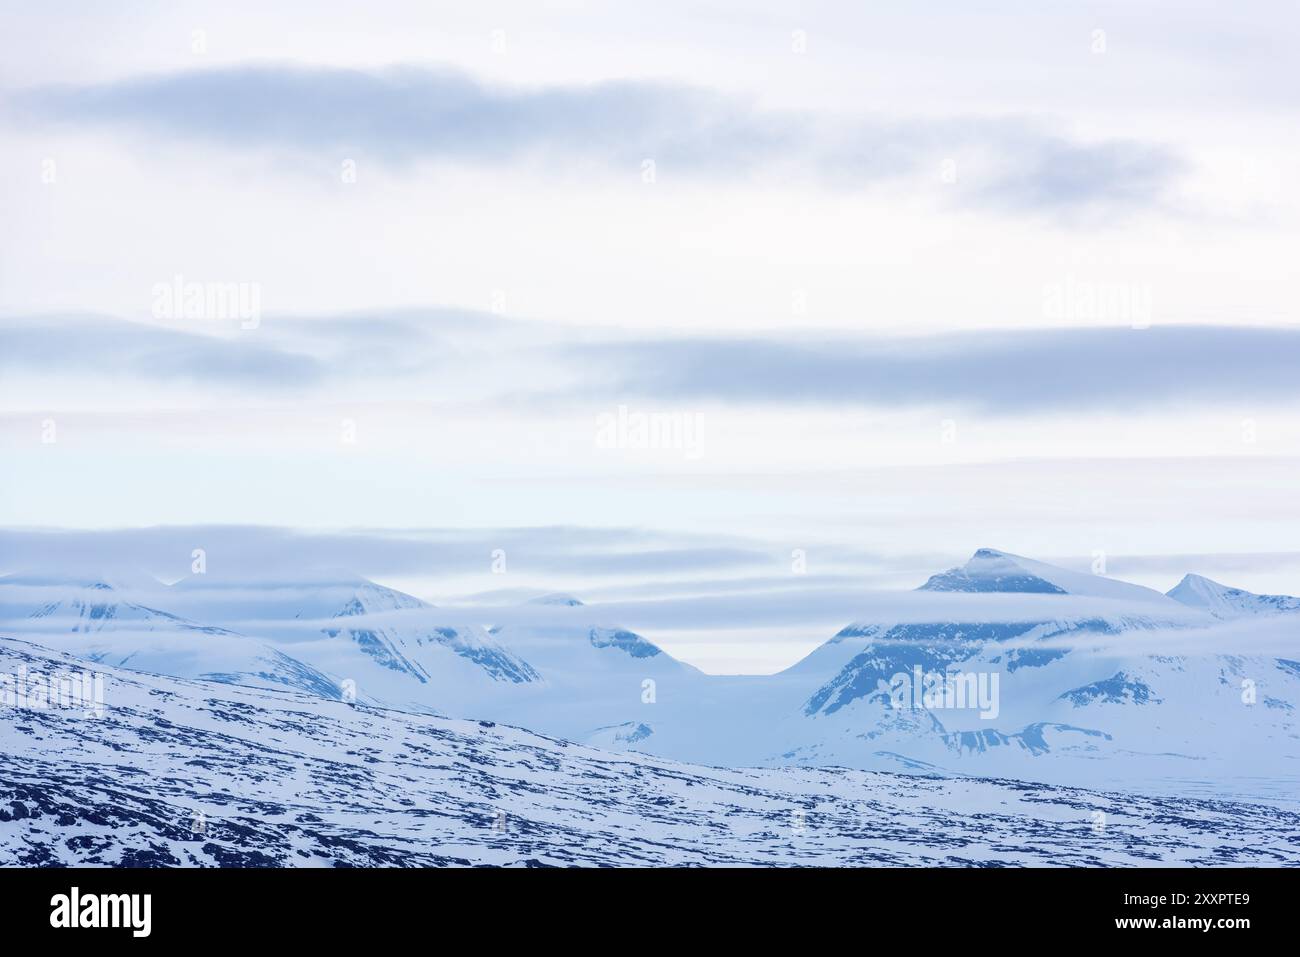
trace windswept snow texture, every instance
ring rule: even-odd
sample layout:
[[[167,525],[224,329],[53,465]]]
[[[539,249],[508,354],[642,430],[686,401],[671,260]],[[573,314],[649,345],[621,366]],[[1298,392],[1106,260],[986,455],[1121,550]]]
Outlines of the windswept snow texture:
[[[1300,865],[1300,815],[1273,807],[1180,798],[1164,799],[999,780],[930,777],[833,769],[716,769],[634,754],[609,753],[496,724],[404,713],[292,694],[104,669],[107,715],[98,719],[73,711],[6,707],[0,721],[0,863],[12,865],[169,866],[922,865],[983,866],[1028,865]],[[0,674],[84,668],[84,662],[11,639],[0,639]]]

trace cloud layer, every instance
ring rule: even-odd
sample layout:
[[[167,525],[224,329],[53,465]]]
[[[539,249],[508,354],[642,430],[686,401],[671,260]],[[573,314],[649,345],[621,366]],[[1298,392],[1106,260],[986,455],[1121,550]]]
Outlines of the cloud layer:
[[[784,552],[747,540],[708,538],[643,530],[564,527],[539,528],[306,531],[260,526],[212,525],[201,526],[92,530],[0,530],[0,572],[57,570],[68,575],[97,576],[125,573],[175,579],[189,574],[192,549],[203,548],[212,578],[292,580],[321,573],[345,572],[379,576],[444,575],[489,573],[497,550],[507,556],[506,568],[534,582],[556,576],[579,580],[723,573],[784,566]]]
[[[956,404],[996,413],[1030,415],[1044,411],[1129,408],[1154,404],[1290,398],[1300,397],[1300,330],[1217,326],[1165,326],[1142,329],[1106,327],[967,333],[908,339],[718,339],[663,340],[580,347],[581,354],[622,371],[616,389],[648,395],[760,403],[792,402],[883,406]]]
[[[11,110],[23,120],[140,131],[157,138],[218,144],[235,149],[270,149],[373,159],[397,165],[423,159],[487,165],[534,159],[560,168],[606,168],[639,177],[647,160],[655,163],[655,176],[761,177],[774,184],[807,179],[835,188],[857,188],[910,175],[955,182],[959,165],[969,185],[953,194],[965,203],[1020,212],[1072,213],[1084,210],[1133,211],[1161,206],[1186,164],[1174,150],[1158,144],[1115,138],[1090,143],[1061,134],[1042,121],[1016,116],[973,116],[933,119],[868,116],[850,118],[763,109],[745,99],[698,87],[643,81],[610,81],[582,86],[505,87],[485,84],[460,71],[402,66],[380,71],[264,64],[135,77],[96,85],[40,87],[11,97]]]
[[[161,383],[182,379],[274,397],[292,390],[325,389],[333,393],[382,380],[387,395],[407,394],[430,400],[464,398],[464,381],[473,381],[480,397],[577,405],[635,400],[799,407],[812,403],[835,407],[960,407],[997,415],[1028,416],[1076,411],[1110,411],[1188,403],[1284,401],[1300,399],[1300,329],[1229,326],[1108,327],[969,332],[909,338],[851,337],[830,335],[626,338],[568,327],[515,323],[482,313],[432,311],[319,319],[267,319],[256,329],[221,335],[84,316],[0,320],[0,369],[52,378],[99,373]]]

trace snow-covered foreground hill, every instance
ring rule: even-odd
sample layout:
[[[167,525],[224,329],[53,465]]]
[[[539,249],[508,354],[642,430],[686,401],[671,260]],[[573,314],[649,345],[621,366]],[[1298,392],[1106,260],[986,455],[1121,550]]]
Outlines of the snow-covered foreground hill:
[[[102,718],[71,709],[0,704],[0,864],[43,865],[607,865],[1300,865],[1300,815],[1276,808],[1220,801],[1156,798],[1000,780],[928,777],[822,768],[716,769],[637,754],[605,752],[505,726],[378,709],[307,695],[96,667],[104,677]],[[0,671],[12,696],[16,676],[71,674],[87,667],[85,661],[21,641],[0,638]]]

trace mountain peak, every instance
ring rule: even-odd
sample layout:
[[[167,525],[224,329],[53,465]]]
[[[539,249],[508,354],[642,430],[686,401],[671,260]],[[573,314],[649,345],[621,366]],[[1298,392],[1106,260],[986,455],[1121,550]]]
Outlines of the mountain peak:
[[[1230,618],[1300,611],[1300,598],[1283,595],[1262,595],[1226,585],[1200,575],[1189,573],[1173,588],[1166,593],[1172,599],[1190,607],[1204,609],[1219,618]]]
[[[1029,593],[1068,595],[1151,602],[1168,602],[1166,596],[1149,588],[1109,578],[1104,575],[1075,571],[992,548],[980,547],[965,564],[932,576],[918,590],[941,592]]]
[[[960,592],[990,592],[1067,594],[1067,590],[1030,570],[1027,566],[1040,564],[991,548],[979,548],[964,565],[932,576],[917,590]]]
[[[1203,591],[1218,592],[1237,590],[1199,574],[1187,573],[1174,588],[1170,589],[1166,594],[1173,598],[1177,594],[1190,594]]]

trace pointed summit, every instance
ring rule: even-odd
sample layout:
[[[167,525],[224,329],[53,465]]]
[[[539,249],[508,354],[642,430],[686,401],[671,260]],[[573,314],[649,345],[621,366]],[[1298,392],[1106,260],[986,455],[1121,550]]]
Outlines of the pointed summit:
[[[1074,571],[991,548],[979,548],[965,564],[933,576],[917,590],[941,592],[1033,593],[1084,596],[1122,600],[1168,603],[1168,598],[1157,591],[1097,574]]]
[[[917,590],[960,592],[1046,593],[1065,594],[1066,590],[1046,579],[1030,572],[1024,565],[1028,560],[990,548],[979,548],[965,565],[934,575]]]
[[[1228,586],[1196,574],[1188,574],[1166,595],[1186,606],[1203,609],[1221,619],[1277,614],[1300,611],[1300,598],[1282,595],[1262,595]]]

